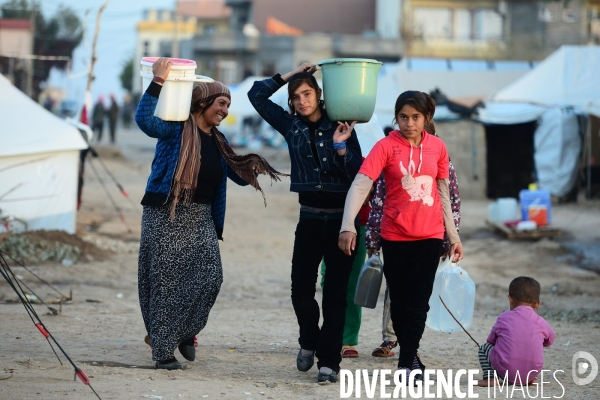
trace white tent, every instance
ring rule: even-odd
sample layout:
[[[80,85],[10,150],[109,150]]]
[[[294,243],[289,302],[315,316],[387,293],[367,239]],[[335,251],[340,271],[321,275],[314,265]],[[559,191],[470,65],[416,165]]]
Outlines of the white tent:
[[[243,134],[243,122],[246,117],[259,118],[259,116],[250,102],[247,94],[255,81],[264,79],[264,77],[251,76],[253,77],[248,77],[238,84],[229,86],[231,94],[231,103],[228,116],[219,126],[219,130],[229,137]]]
[[[515,81],[528,72],[524,69],[514,70],[419,70],[409,69],[408,61],[404,60],[399,63],[388,66],[380,75],[378,82],[377,96],[375,112],[383,126],[390,125],[394,115],[394,108],[397,97],[403,92],[409,90],[416,90],[428,93],[438,88],[450,98],[466,98],[464,97],[487,99],[503,88]],[[456,119],[457,115],[448,111],[445,106],[436,108],[435,120]]]
[[[545,106],[567,106],[574,107],[588,114],[600,116],[600,46],[563,46],[558,50],[550,55],[533,70],[512,84],[501,90],[491,99],[495,102],[513,102],[530,103]]]
[[[77,129],[46,110],[12,85],[4,76],[0,75],[0,155],[0,208],[5,215],[26,221],[28,229],[62,230],[75,234],[77,190],[79,157],[79,150],[89,147]]]
[[[535,69],[501,90],[480,110],[477,119],[486,124],[514,125],[538,120],[538,126],[534,135],[534,159],[540,186],[550,191],[555,196],[565,196],[576,181],[581,152],[582,142],[577,118],[573,112],[600,116],[600,46],[563,46],[538,65]]]

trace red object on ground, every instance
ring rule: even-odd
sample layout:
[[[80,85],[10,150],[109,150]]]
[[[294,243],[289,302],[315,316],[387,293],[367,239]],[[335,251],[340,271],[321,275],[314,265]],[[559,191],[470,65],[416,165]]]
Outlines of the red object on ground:
[[[47,338],[49,338],[50,335],[49,334],[42,325],[41,323],[36,323],[35,325],[42,334]]]
[[[88,377],[84,371],[79,368],[75,368],[75,372],[77,377],[86,385],[90,385],[90,381]]]

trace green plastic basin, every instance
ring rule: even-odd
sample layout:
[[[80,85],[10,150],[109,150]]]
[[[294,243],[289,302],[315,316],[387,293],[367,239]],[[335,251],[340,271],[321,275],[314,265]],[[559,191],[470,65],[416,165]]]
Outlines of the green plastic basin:
[[[371,119],[375,107],[377,87],[377,79],[382,63],[376,60],[353,58],[338,58],[319,61],[323,78],[323,85],[325,105],[329,119],[333,121],[350,121],[367,122]]]

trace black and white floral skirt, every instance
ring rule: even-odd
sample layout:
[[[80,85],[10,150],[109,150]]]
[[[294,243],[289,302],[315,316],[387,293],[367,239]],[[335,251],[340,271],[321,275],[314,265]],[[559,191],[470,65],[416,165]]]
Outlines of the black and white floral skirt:
[[[160,207],[144,206],[142,220],[141,238],[138,265],[138,286],[139,298],[143,319],[152,344],[152,356],[154,361],[163,361],[174,357],[174,351],[180,343],[199,333],[205,326],[211,309],[218,295],[223,279],[223,273],[217,236],[211,213],[211,205],[193,204],[189,206],[177,205],[175,220],[170,220],[170,204]]]

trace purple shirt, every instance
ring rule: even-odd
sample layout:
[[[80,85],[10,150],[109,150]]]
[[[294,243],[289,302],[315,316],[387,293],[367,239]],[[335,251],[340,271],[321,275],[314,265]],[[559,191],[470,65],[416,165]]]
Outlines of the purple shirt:
[[[513,384],[518,370],[522,384],[534,379],[539,373],[543,367],[544,362],[543,347],[548,347],[553,344],[555,335],[548,323],[529,306],[518,306],[512,310],[504,312],[499,316],[488,337],[487,342],[495,346],[490,352],[490,362],[499,377],[503,378],[508,370],[508,380]],[[527,378],[528,373],[535,370],[538,372],[531,372]]]

